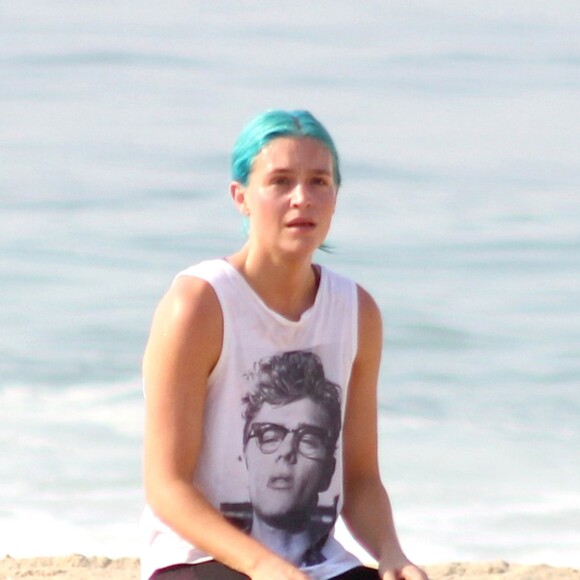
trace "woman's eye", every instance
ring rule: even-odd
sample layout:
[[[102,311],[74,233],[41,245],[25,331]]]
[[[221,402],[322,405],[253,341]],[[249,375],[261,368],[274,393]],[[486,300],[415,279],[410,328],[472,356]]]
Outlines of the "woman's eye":
[[[271,181],[272,185],[281,186],[286,186],[290,184],[290,179],[286,176],[275,176]]]

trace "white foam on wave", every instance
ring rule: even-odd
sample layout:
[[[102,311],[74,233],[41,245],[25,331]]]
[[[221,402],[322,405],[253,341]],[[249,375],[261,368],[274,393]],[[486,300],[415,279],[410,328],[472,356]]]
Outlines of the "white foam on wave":
[[[120,524],[106,524],[97,528],[75,525],[60,518],[40,511],[23,510],[9,518],[0,518],[0,556],[27,557],[66,555],[77,553],[88,555],[115,557],[134,556],[138,555],[138,539],[136,535],[136,527],[132,523]]]
[[[139,380],[108,384],[79,385],[72,387],[37,387],[22,385],[12,385],[0,388],[0,443],[4,443],[3,464],[0,470],[0,551],[16,557],[78,553],[113,556],[137,554],[138,517],[143,501],[140,464],[141,456],[142,395]]]
[[[57,424],[62,426],[68,424],[101,425],[125,437],[140,438],[142,433],[142,391],[138,379],[119,383],[99,383],[62,387],[34,387],[22,385],[6,386],[0,390],[0,418],[3,422],[24,424],[28,420],[30,425],[44,425]]]
[[[423,563],[434,563],[449,560],[484,560],[503,559],[528,564],[546,564],[561,566],[580,566],[580,558],[576,547],[580,544],[580,532],[575,523],[579,515],[578,503],[580,496],[576,494],[546,494],[533,500],[525,497],[517,499],[517,493],[507,498],[500,492],[468,501],[464,498],[447,496],[435,501],[421,502],[421,497],[417,498],[417,505],[412,505],[407,498],[394,509],[403,544],[416,559]]]

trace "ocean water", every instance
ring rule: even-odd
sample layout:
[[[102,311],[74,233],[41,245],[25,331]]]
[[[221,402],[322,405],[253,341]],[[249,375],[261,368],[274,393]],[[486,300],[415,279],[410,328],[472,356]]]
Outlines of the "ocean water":
[[[254,114],[268,107],[309,108],[331,129],[342,155],[345,181],[329,242],[334,251],[317,259],[363,283],[383,310],[386,332],[380,387],[381,469],[393,502],[399,534],[410,557],[421,563],[492,558],[580,566],[580,45],[580,15],[575,1],[404,1],[264,3],[256,0],[83,2],[27,0],[0,5],[0,555],[70,554],[137,555],[137,524],[143,500],[140,480],[142,417],[140,359],[154,307],[176,271],[200,259],[232,253],[243,241],[240,221],[227,195],[229,150],[241,126]]]

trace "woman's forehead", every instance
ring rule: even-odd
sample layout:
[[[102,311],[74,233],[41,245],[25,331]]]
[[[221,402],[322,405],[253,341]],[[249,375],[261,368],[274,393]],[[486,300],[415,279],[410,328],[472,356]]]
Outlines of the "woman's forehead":
[[[317,172],[332,173],[333,167],[333,161],[331,153],[321,141],[308,137],[280,137],[271,141],[259,152],[254,161],[253,170],[264,171],[289,170],[304,169]]]

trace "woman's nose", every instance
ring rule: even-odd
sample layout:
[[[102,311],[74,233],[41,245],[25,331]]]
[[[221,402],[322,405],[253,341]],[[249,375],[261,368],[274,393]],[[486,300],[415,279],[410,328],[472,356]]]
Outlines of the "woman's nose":
[[[298,183],[294,188],[292,192],[292,205],[296,207],[303,205],[310,205],[310,194],[307,185],[300,183]]]

